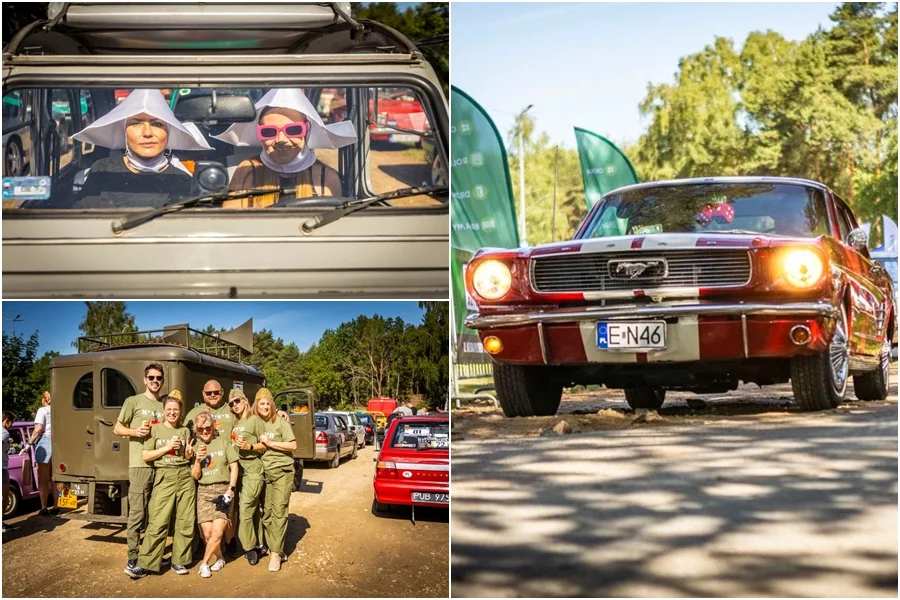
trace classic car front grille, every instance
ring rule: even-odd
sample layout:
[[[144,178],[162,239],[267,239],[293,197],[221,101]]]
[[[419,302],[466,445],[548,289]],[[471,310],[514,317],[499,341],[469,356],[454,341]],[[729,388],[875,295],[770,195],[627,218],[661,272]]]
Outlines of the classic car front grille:
[[[723,287],[744,285],[750,281],[751,263],[748,250],[703,249],[699,250],[681,250],[567,254],[534,257],[531,261],[531,277],[533,289],[540,293],[615,291],[684,287]],[[629,271],[641,270],[643,265],[643,272],[631,277]]]

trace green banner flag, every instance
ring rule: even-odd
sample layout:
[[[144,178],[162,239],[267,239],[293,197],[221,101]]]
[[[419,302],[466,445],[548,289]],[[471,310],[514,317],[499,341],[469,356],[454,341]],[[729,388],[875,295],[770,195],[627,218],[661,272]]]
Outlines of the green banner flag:
[[[453,302],[456,331],[457,363],[488,361],[488,355],[484,353],[476,333],[463,327],[464,318],[475,309],[472,303],[466,296],[464,277],[465,267],[474,252],[483,247],[517,248],[519,244],[513,196],[506,153],[502,138],[485,110],[469,96],[455,86],[451,86],[451,227]]]
[[[634,169],[630,162],[623,152],[607,139],[590,131],[575,127],[575,134],[584,184],[586,204],[589,210],[600,199],[603,194],[623,186],[634,184],[639,181]]]

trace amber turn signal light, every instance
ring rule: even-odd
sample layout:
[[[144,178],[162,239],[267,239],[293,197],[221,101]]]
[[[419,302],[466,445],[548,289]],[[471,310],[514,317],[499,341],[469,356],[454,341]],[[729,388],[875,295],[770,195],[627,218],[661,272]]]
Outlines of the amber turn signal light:
[[[488,353],[492,355],[499,354],[503,349],[503,345],[500,339],[494,336],[490,336],[485,338],[483,342],[483,346]]]

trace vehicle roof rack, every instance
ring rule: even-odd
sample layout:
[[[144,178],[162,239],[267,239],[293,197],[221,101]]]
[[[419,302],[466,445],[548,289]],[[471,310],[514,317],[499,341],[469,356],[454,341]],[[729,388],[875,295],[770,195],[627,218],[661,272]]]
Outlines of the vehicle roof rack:
[[[350,2],[325,3],[253,4],[221,4],[69,3],[51,3],[47,19],[33,22],[16,33],[4,51],[4,58],[33,54],[232,54],[290,54],[302,52],[312,54],[379,53],[422,54],[408,38],[393,28],[371,20],[356,20],[350,15]]]
[[[165,345],[183,347],[205,354],[239,363],[243,363],[252,353],[252,318],[238,328],[216,334],[211,334],[191,328],[188,324],[171,325],[158,329],[87,336],[80,336],[77,341],[78,354],[128,348]]]

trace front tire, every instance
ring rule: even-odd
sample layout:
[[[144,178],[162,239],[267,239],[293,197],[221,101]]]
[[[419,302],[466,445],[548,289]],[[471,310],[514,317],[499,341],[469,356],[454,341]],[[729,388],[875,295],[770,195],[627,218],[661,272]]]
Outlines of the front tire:
[[[499,401],[506,417],[532,416],[553,416],[557,411],[561,400],[562,384],[552,381],[547,377],[551,371],[546,368],[531,366],[495,364],[493,368],[495,385]]]
[[[887,398],[888,392],[891,355],[892,346],[890,340],[885,338],[880,356],[880,363],[879,368],[875,371],[861,375],[855,375],[853,378],[855,395],[857,399],[865,401],[883,400]]]
[[[626,388],[624,390],[626,401],[633,410],[642,409],[658,410],[664,402],[666,390],[660,387],[646,386]]]
[[[811,356],[795,356],[791,362],[791,383],[796,402],[803,411],[815,411],[835,408],[844,400],[849,372],[849,343],[846,310],[842,307],[828,350]]]
[[[15,515],[17,512],[21,503],[21,497],[16,485],[11,484],[8,489],[8,493],[3,513],[3,518],[9,518]]]

